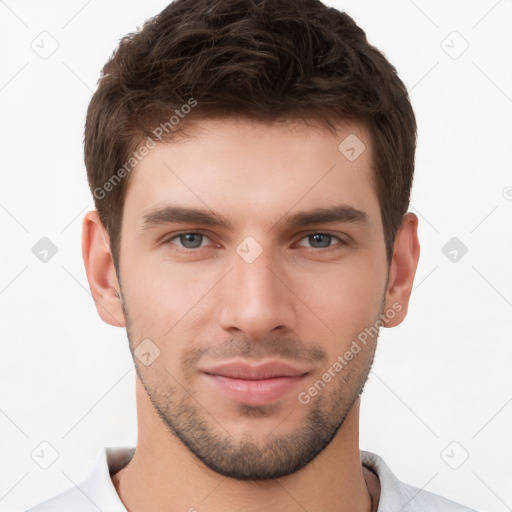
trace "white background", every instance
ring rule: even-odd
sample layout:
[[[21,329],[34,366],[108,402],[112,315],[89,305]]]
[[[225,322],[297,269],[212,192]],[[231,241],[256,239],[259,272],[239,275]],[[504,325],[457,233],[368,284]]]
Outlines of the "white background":
[[[449,1],[403,0],[387,1],[349,0],[328,3],[348,12],[365,31],[370,42],[383,51],[408,87],[419,125],[416,173],[410,210],[418,215],[421,255],[407,320],[395,329],[382,329],[375,365],[363,394],[360,447],[380,454],[400,479],[483,511],[512,511],[512,345],[511,341],[512,313],[512,5],[510,0]],[[120,38],[166,6],[166,0],[124,1],[26,1],[0,0],[0,34],[2,62],[0,72],[1,152],[0,218],[3,244],[0,253],[1,358],[0,417],[0,511],[21,511],[87,478],[100,447],[136,443],[135,374],[124,330],[105,325],[99,318],[90,295],[81,256],[80,233],[82,215],[93,206],[83,162],[82,141],[85,112],[101,68]],[[53,445],[60,457],[45,471],[30,456],[43,440]],[[30,46],[45,30],[59,43],[56,52],[44,60]],[[47,264],[36,258],[31,249],[45,235],[57,246],[58,252]],[[454,236],[466,245],[469,251],[454,264],[441,249]],[[456,470],[448,466],[461,462],[467,451],[469,458]],[[457,58],[452,58],[464,48],[464,39],[470,47]]]

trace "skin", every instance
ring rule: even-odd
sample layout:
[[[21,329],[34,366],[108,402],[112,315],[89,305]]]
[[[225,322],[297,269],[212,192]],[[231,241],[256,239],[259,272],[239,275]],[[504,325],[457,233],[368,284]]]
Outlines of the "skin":
[[[362,125],[340,123],[337,137],[312,123],[262,123],[229,118],[205,121],[188,128],[189,138],[157,145],[132,172],[123,210],[119,280],[114,269],[108,236],[95,210],[87,213],[83,222],[83,256],[89,284],[101,319],[112,325],[126,327],[132,353],[147,338],[161,353],[147,366],[135,354],[138,437],[136,452],[130,463],[113,476],[113,484],[129,512],[182,511],[234,512],[267,510],[290,512],[309,510],[369,511],[377,507],[380,482],[360,464],[359,421],[360,395],[371,367],[377,340],[375,335],[333,379],[305,405],[297,395],[311,387],[364,330],[392,309],[395,315],[385,315],[385,327],[395,327],[405,318],[420,251],[417,235],[418,217],[408,212],[396,236],[392,261],[388,267],[378,200],[371,184],[371,141]],[[298,387],[274,403],[257,407],[234,401],[210,385],[198,369],[237,357],[251,363],[277,358],[310,371]],[[151,208],[169,203],[215,211],[233,223],[233,230],[191,222],[169,223],[142,229],[143,214]],[[278,223],[286,214],[343,204],[367,212],[368,224],[349,222],[322,223],[296,227]],[[355,161],[348,160],[338,149],[339,142],[353,132],[367,147]],[[254,237],[263,252],[249,264],[236,250],[248,236]],[[313,233],[329,233],[332,237],[313,238]],[[175,234],[202,233],[185,239]]]

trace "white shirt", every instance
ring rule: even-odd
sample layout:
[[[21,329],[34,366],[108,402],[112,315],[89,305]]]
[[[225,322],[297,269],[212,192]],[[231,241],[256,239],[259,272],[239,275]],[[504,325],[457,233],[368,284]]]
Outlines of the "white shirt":
[[[111,476],[127,464],[133,455],[135,447],[131,446],[102,447],[97,455],[92,471],[87,479],[75,486],[31,508],[25,512],[96,512],[100,510],[104,512],[127,512],[116,491]],[[373,453],[360,450],[362,464],[378,475],[380,482],[380,497],[378,507],[378,512],[475,512],[475,510],[456,503],[443,497],[402,482],[394,475],[381,457]]]

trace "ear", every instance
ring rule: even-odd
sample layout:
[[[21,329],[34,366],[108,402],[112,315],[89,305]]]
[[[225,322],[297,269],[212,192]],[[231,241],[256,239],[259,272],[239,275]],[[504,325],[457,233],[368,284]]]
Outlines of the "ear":
[[[385,321],[385,327],[393,327],[399,325],[407,315],[409,300],[418,263],[420,251],[420,247],[417,235],[418,218],[414,213],[408,212],[404,216],[400,227],[395,237],[394,250],[390,267],[388,282],[386,293],[385,308],[386,312],[391,309],[396,313],[394,317]]]
[[[98,313],[104,322],[117,327],[125,327],[125,321],[120,299],[116,294],[121,295],[119,283],[116,274],[110,247],[108,234],[101,221],[97,210],[87,212],[82,223],[82,255],[89,285]]]

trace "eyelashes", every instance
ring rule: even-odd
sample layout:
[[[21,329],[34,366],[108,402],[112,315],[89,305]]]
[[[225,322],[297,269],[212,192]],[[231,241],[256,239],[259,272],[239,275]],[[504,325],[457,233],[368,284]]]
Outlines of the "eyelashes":
[[[308,248],[322,250],[324,251],[348,245],[348,241],[340,236],[327,232],[315,231],[305,234],[300,238],[298,242],[306,241],[311,244]],[[166,239],[165,244],[178,246],[180,252],[197,252],[197,250],[206,246],[202,244],[204,240],[212,240],[209,236],[201,232],[189,231],[176,234]],[[304,245],[298,244],[299,247],[305,247]],[[179,243],[173,243],[176,239]],[[219,243],[215,245],[219,248]],[[320,243],[320,246],[314,245]],[[321,245],[326,243],[328,245]]]

